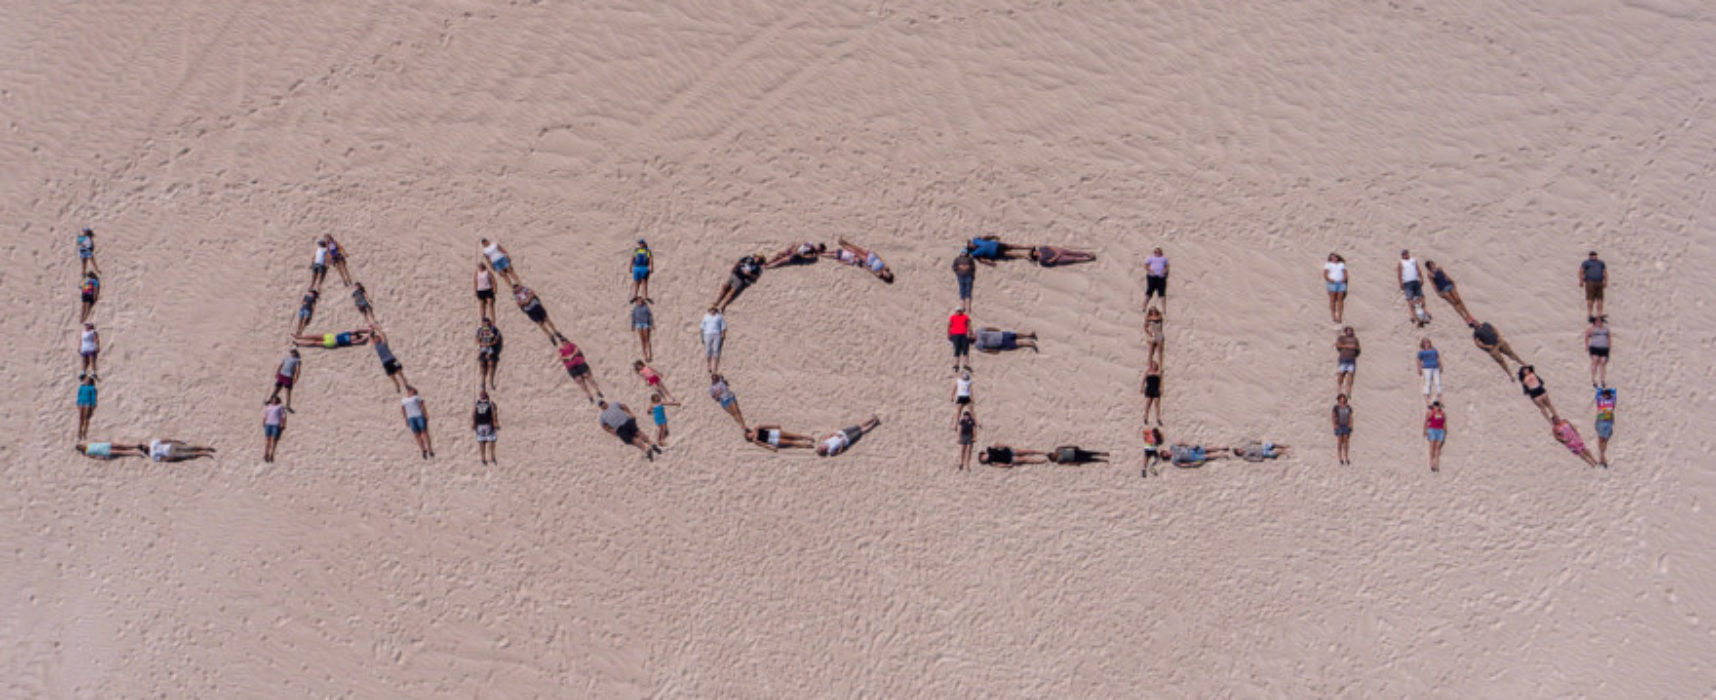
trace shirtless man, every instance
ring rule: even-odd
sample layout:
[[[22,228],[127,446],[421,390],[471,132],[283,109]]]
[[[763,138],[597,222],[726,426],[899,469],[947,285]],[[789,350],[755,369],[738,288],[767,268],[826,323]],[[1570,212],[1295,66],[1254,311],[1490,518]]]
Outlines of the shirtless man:
[[[1361,353],[1361,347],[1354,328],[1348,325],[1336,339],[1334,346],[1337,351],[1337,393],[1350,394],[1356,377],[1356,359]]]

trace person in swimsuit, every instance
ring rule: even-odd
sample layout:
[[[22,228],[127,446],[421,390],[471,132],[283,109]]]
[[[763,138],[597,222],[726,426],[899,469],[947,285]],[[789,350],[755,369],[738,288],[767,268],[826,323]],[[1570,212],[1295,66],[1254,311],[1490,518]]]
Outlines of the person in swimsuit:
[[[148,454],[153,461],[160,462],[180,462],[203,458],[211,458],[215,456],[215,447],[194,446],[184,441],[169,439],[151,441],[148,446]]]
[[[312,320],[315,308],[319,300],[319,292],[314,289],[309,289],[302,298],[300,309],[297,311],[293,335],[301,334],[303,330]]]
[[[653,361],[653,355],[651,341],[651,335],[653,327],[653,313],[648,300],[641,296],[637,296],[632,299],[633,306],[631,310],[631,327],[639,338],[641,353],[645,361]]]
[[[634,371],[650,390],[659,392],[670,401],[676,401],[675,397],[665,386],[662,375],[646,361],[636,359],[632,366]]]
[[[317,291],[325,279],[329,254],[326,241],[318,236],[316,240],[316,249],[313,255],[313,261],[310,267],[312,274],[310,288]]]
[[[1062,465],[1076,465],[1092,463],[1107,463],[1110,453],[1085,450],[1076,446],[1065,445],[1056,447],[1048,453],[1047,458],[1049,462]]]
[[[1586,306],[1587,320],[1604,314],[1604,294],[1607,282],[1606,265],[1598,256],[1598,251],[1592,250],[1585,261],[1580,264],[1580,283],[1585,292]]]
[[[405,388],[406,395],[401,401],[401,410],[416,445],[419,449],[423,459],[428,459],[434,456],[428,425],[428,419],[426,403],[412,386],[408,385]]]
[[[1043,245],[1033,247],[1029,250],[1027,258],[1046,268],[1095,261],[1097,256],[1093,253],[1074,249]]]
[[[99,275],[95,270],[86,273],[80,287],[81,310],[80,315],[80,322],[87,322],[92,312],[94,304],[98,301],[101,295],[101,281]]]
[[[367,297],[367,293],[362,283],[358,283],[353,285],[353,290],[351,296],[355,306],[358,311],[371,326],[375,325],[376,323],[373,313],[373,308]]]
[[[1590,358],[1591,380],[1594,388],[1606,387],[1606,368],[1610,354],[1612,341],[1612,334],[1605,315],[1592,318],[1591,325],[1584,331],[1584,338]]]
[[[843,453],[858,442],[863,436],[876,428],[880,422],[878,416],[872,415],[869,419],[858,425],[846,427],[840,431],[823,437],[819,442],[816,451],[819,456],[828,457],[836,456]]]
[[[1162,414],[1162,392],[1163,370],[1157,362],[1151,361],[1142,381],[1141,390],[1146,399],[1144,411],[1144,421],[1148,424],[1153,409],[1156,415],[1156,423],[1159,427],[1163,423]]]
[[[1253,440],[1238,448],[1229,448],[1228,451],[1234,456],[1249,462],[1259,462],[1281,458],[1291,449],[1289,445]]]
[[[719,291],[713,307],[722,311],[747,288],[757,282],[762,272],[764,260],[760,255],[748,255],[737,261],[731,270],[728,278]]]
[[[1178,468],[1195,468],[1200,467],[1209,462],[1224,459],[1229,456],[1226,448],[1206,448],[1202,445],[1190,445],[1182,443],[1177,443],[1168,449],[1170,461]]]
[[[742,429],[749,429],[734,393],[722,375],[718,373],[711,373],[711,384],[708,390],[709,396],[739,424]]]
[[[370,337],[370,331],[363,329],[358,329],[347,332],[337,333],[298,335],[294,336],[294,344],[298,347],[322,347],[328,349],[342,348],[368,344]]]
[[[562,364],[568,374],[583,391],[591,402],[595,403],[604,398],[602,391],[593,376],[586,358],[582,350],[563,335],[556,334],[555,340],[558,344],[556,361]]]
[[[1334,323],[1341,323],[1344,312],[1344,304],[1348,290],[1348,269],[1343,257],[1331,251],[1324,266],[1324,275],[1326,290],[1328,295],[1330,312]]]
[[[1446,418],[1441,401],[1436,401],[1431,403],[1426,412],[1424,427],[1424,433],[1429,445],[1429,456],[1430,468],[1432,472],[1439,472],[1439,460],[1443,445],[1446,439]]]
[[[1442,384],[1439,351],[1435,349],[1431,341],[1427,336],[1421,339],[1420,349],[1416,355],[1416,359],[1421,377],[1424,383],[1423,394],[1428,402],[1433,387],[1435,399],[1439,400],[1442,395]]]
[[[80,370],[93,376],[98,372],[98,363],[101,346],[99,334],[95,329],[95,324],[85,321],[81,332],[79,344]]]
[[[497,377],[498,367],[503,345],[503,337],[500,331],[490,318],[484,317],[476,333],[480,376],[480,386],[490,389],[498,388]]]
[[[385,373],[396,388],[396,392],[401,391],[409,384],[403,372],[402,365],[391,350],[385,335],[378,327],[372,325],[370,335],[372,344]]]
[[[1420,319],[1418,312],[1423,299],[1422,286],[1422,279],[1417,262],[1410,254],[1408,250],[1403,249],[1397,270],[1397,280],[1407,304],[1410,318],[1416,325],[1422,327],[1424,319]]]
[[[976,348],[981,352],[995,354],[1004,351],[1009,351],[1024,347],[1038,351],[1036,333],[1028,331],[1012,332],[986,327],[980,327],[976,333]]]
[[[1165,460],[1162,454],[1162,447],[1164,443],[1164,436],[1159,428],[1146,427],[1141,432],[1145,445],[1143,453],[1143,462],[1141,470],[1141,477],[1147,478],[1153,474],[1160,475],[1157,465]]]
[[[701,335],[706,361],[707,370],[712,373],[718,372],[721,354],[727,327],[724,317],[720,310],[715,307],[710,307],[700,323]]]
[[[270,463],[274,462],[278,442],[284,430],[287,419],[285,407],[281,403],[278,397],[271,397],[265,406],[263,416],[263,430],[265,438],[264,463]]]
[[[952,397],[956,407],[956,420],[965,407],[973,405],[973,394],[971,373],[969,369],[963,372],[960,376],[956,377]]]
[[[786,432],[777,424],[765,424],[744,430],[746,440],[774,452],[784,448],[789,449],[801,448],[808,449],[817,446],[814,436]]]
[[[815,261],[827,251],[827,244],[806,241],[782,250],[772,255],[764,265],[764,269],[772,269],[789,265],[807,264]]]
[[[977,457],[979,463],[998,468],[1011,468],[1017,466],[1029,464],[1042,464],[1048,462],[1048,453],[1043,451],[1027,450],[1001,444],[995,444],[985,448]]]
[[[483,237],[480,241],[481,250],[494,272],[507,280],[511,286],[522,286],[522,283],[515,270],[506,249],[497,242],[493,242]]]
[[[849,242],[843,238],[837,238],[839,249],[832,255],[840,262],[850,265],[863,267],[876,277],[887,283],[892,284],[894,280],[894,274],[876,253]]]
[[[1617,393],[1615,388],[1605,386],[1595,391],[1596,416],[1595,428],[1598,438],[1600,466],[1607,468],[1606,450],[1613,431]]]
[[[632,282],[631,297],[635,299],[648,299],[649,293],[648,289],[649,279],[653,271],[653,254],[645,239],[639,238],[636,242],[636,246],[632,252],[631,263],[631,270]]]
[[[294,348],[289,350],[287,354],[277,366],[275,384],[265,404],[272,402],[284,389],[285,395],[285,410],[292,413],[291,398],[294,385],[301,372],[301,357],[299,351]]]
[[[1522,365],[1518,371],[1518,379],[1526,396],[1538,407],[1545,418],[1552,423],[1556,422],[1559,418],[1558,414],[1553,407],[1547,394],[1546,388],[1532,365]]]
[[[1452,306],[1463,319],[1469,323],[1474,319],[1466,307],[1454,282],[1448,274],[1433,261],[1427,260],[1424,265],[1430,276],[1433,287],[1441,298]]]
[[[111,442],[79,442],[75,446],[76,451],[90,458],[106,460],[124,457],[147,457],[149,454],[147,445],[116,444]]]
[[[96,379],[94,375],[89,373],[79,374],[79,384],[76,397],[76,403],[79,421],[77,439],[81,441],[87,439],[88,428],[94,411],[98,404],[98,393],[95,383]]]
[[[500,422],[498,415],[498,407],[494,404],[485,390],[479,389],[479,393],[473,407],[471,422],[479,452],[479,456],[483,465],[498,464],[498,459],[495,452]]]
[[[77,237],[76,241],[80,262],[80,274],[87,274],[92,270],[99,272],[99,268],[94,257],[95,250],[94,233],[92,229],[87,227],[82,229]]]
[[[661,448],[665,448],[669,431],[666,410],[668,406],[677,407],[681,406],[681,402],[664,400],[663,396],[659,393],[654,393],[651,397],[650,413],[657,428],[657,434],[656,441]]]
[[[1356,360],[1362,349],[1354,327],[1346,326],[1335,342],[1334,347],[1337,351],[1337,393],[1351,393],[1356,376]]]
[[[479,262],[476,268],[473,285],[475,295],[479,303],[479,316],[486,318],[495,318],[494,308],[495,294],[494,280],[486,265]]]
[[[522,284],[513,287],[512,294],[518,306],[532,322],[536,323],[541,330],[553,341],[559,333],[556,327],[549,318],[545,308],[536,294],[532,289]]]
[[[955,422],[955,428],[957,432],[960,449],[958,469],[963,470],[969,470],[974,447],[976,429],[981,425],[975,417],[974,409],[969,405],[962,405]]]
[[[973,237],[967,245],[966,250],[977,262],[993,266],[997,260],[1021,259],[1026,257],[1034,246],[1001,243],[996,235]]]
[[[1591,467],[1605,466],[1591,455],[1572,423],[1558,417],[1552,421],[1552,436],[1572,453],[1579,457]]]
[[[948,338],[953,347],[954,357],[954,371],[960,371],[962,366],[968,372],[970,368],[969,353],[972,338],[971,321],[963,306],[956,308],[950,315],[948,323]]]
[[[955,274],[959,300],[962,306],[969,307],[971,303],[975,274],[976,262],[968,245],[953,261],[952,269]]]
[[[1151,256],[1144,261],[1146,272],[1146,297],[1144,301],[1144,310],[1149,309],[1153,297],[1160,297],[1162,310],[1165,314],[1167,297],[1166,290],[1170,269],[1169,259],[1165,256],[1161,248],[1155,248]]]
[[[1149,347],[1148,362],[1165,363],[1165,344],[1164,317],[1161,310],[1151,306],[1146,312],[1146,318],[1144,330]]]
[[[597,404],[601,410],[600,419],[604,429],[617,437],[623,442],[641,450],[648,460],[652,461],[655,454],[661,451],[659,447],[652,444],[647,436],[643,435],[639,429],[635,417],[623,403],[615,402],[610,403],[604,400]]]
[[[1348,394],[1340,393],[1332,410],[1331,416],[1334,435],[1337,439],[1337,454],[1340,465],[1351,465],[1349,450],[1350,439],[1353,429],[1353,410],[1349,404]]]
[[[1468,322],[1468,326],[1472,328],[1474,343],[1492,357],[1511,379],[1512,371],[1502,356],[1512,357],[1520,366],[1525,364],[1513,350],[1494,326],[1486,322],[1479,322],[1474,319]]]
[[[344,284],[349,287],[354,286],[346,262],[346,257],[344,249],[334,238],[331,234],[324,234],[324,240],[328,253],[328,261],[340,275]]]

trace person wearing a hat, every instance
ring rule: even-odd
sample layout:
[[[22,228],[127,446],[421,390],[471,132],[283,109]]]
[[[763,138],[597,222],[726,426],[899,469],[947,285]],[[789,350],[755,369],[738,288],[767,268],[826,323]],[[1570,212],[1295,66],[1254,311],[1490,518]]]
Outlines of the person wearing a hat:
[[[954,348],[954,372],[960,372],[962,365],[965,371],[970,371],[969,358],[969,353],[971,341],[971,331],[970,318],[966,313],[963,305],[955,308],[949,318],[948,337]]]
[[[1604,293],[1607,281],[1606,265],[1598,256],[1598,251],[1591,250],[1586,260],[1582,262],[1580,270],[1580,280],[1585,293],[1587,318],[1589,322],[1604,314]]]
[[[649,300],[648,287],[648,280],[653,271],[653,255],[646,241],[641,238],[636,241],[636,247],[632,253],[631,267],[633,284],[631,297]]]

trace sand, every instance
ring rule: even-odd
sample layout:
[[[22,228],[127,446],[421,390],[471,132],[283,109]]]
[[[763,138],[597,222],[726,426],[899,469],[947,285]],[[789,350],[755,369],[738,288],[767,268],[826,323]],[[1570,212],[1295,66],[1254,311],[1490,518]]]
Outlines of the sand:
[[[1053,3],[232,3],[17,1],[0,9],[1,295],[10,342],[0,366],[0,697],[642,697],[646,696],[1691,697],[1716,693],[1711,380],[1716,320],[1709,289],[1716,16],[1705,2]],[[476,387],[470,278],[483,235],[502,240],[561,328],[583,344],[605,391],[643,413],[626,305],[628,249],[642,235],[656,250],[657,363],[680,395],[670,450],[652,464],[606,434],[541,337],[503,298],[499,466],[480,466],[466,420]],[[1594,247],[1607,259],[1621,405],[1609,471],[1589,469],[1551,441],[1546,423],[1436,298],[1428,335],[1443,349],[1451,434],[1440,475],[1427,471],[1410,327],[1392,281],[1400,247],[1448,268],[1471,307],[1541,369],[1557,407],[1592,437],[1577,264]],[[978,272],[975,321],[1038,331],[1043,352],[976,358],[981,443],[1110,448],[1115,466],[956,471],[946,327],[957,242],[978,233],[1096,250],[1098,263],[1053,271],[1016,263]],[[261,406],[307,277],[313,236],[338,235],[431,414],[438,457],[420,460],[371,351],[310,352],[278,462],[262,463]],[[899,274],[894,286],[830,262],[769,272],[731,308],[727,371],[748,419],[823,433],[880,413],[882,428],[837,459],[762,452],[702,393],[696,322],[736,257],[840,235],[877,249]],[[1139,479],[1142,259],[1158,244],[1172,257],[1166,409],[1168,438],[1222,445],[1253,437],[1293,444],[1295,456],[1268,464],[1223,463]],[[168,465],[75,455],[76,230],[95,226],[108,290],[95,315],[107,345],[95,438],[177,437],[218,446],[219,459]],[[1335,366],[1319,264],[1334,249],[1353,264],[1349,319],[1363,338],[1352,466],[1337,466],[1327,422]],[[359,325],[335,276],[313,329]]]

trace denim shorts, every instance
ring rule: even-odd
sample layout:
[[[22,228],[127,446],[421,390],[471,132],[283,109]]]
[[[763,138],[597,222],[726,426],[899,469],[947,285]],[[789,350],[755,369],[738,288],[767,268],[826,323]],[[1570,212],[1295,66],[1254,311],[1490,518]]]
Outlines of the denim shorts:
[[[1346,282],[1326,282],[1326,288],[1329,293],[1342,293],[1347,292],[1348,286]]]
[[[408,418],[408,426],[413,434],[420,434],[426,432],[427,428],[426,418],[419,416]]]
[[[1444,442],[1446,438],[1446,429],[1429,428],[1427,431],[1427,439],[1431,442],[1435,442],[1437,443]]]

